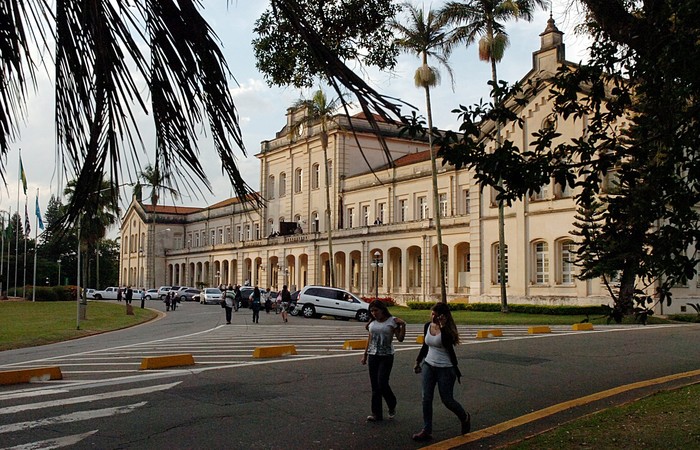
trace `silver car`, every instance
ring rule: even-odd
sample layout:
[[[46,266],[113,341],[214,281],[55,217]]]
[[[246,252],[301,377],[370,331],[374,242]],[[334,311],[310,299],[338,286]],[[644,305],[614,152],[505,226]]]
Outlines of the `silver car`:
[[[307,318],[318,317],[324,315],[332,316],[340,318],[353,318],[359,321],[365,322],[369,320],[369,304],[363,301],[350,292],[341,289],[323,286],[307,286],[300,291],[297,301],[295,312]]]
[[[206,288],[201,292],[200,297],[200,304],[220,304],[222,297],[222,293],[220,289],[216,288]]]

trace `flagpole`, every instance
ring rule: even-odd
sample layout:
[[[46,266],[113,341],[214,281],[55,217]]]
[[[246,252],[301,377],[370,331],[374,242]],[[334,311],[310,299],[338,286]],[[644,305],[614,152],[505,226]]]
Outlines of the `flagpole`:
[[[26,229],[26,228],[30,226],[27,208],[27,196],[25,195],[25,230],[23,230],[24,242],[23,270],[23,285],[22,294],[23,292],[22,298],[26,298],[26,280],[27,258],[27,244],[30,231]]]
[[[39,221],[37,213],[39,212],[38,207],[38,200],[39,188],[37,188],[36,195],[36,202],[37,210],[35,213],[35,242],[34,253],[33,276],[32,301],[35,301],[36,285],[37,256],[38,254],[38,237]]]
[[[14,296],[17,297],[17,286],[18,264],[19,235],[21,226],[20,222],[21,218],[19,213],[20,197],[20,186],[22,174],[21,148],[19,151],[19,157],[20,167],[17,186],[17,217],[18,217],[15,231],[16,235],[15,260],[14,283]]]

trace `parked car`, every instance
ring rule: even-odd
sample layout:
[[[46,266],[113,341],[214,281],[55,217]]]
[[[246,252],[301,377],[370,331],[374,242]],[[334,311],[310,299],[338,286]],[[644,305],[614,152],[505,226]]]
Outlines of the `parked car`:
[[[295,311],[307,318],[318,317],[324,315],[332,316],[340,318],[353,318],[359,321],[365,322],[369,320],[369,304],[360,299],[350,292],[337,288],[321,286],[306,286],[300,291],[297,301],[297,305]]]
[[[202,290],[199,298],[201,304],[220,304],[222,297],[222,293],[220,289],[216,288],[206,288]]]
[[[94,299],[99,300],[105,299],[106,300],[116,300],[118,292],[120,288],[118,287],[109,287],[103,290],[97,290],[92,294]],[[124,295],[124,291],[122,291],[122,299]]]
[[[84,289],[84,295],[86,299],[93,299],[95,298],[94,295],[96,291],[96,289],[88,288],[90,289]]]
[[[181,302],[189,301],[198,301],[202,292],[198,289],[190,288],[186,288],[178,291],[179,298]],[[195,299],[196,296],[196,300]]]
[[[158,298],[162,300],[163,299],[164,299],[166,294],[168,294],[172,287],[173,286],[160,286],[158,290]]]
[[[158,297],[158,289],[148,289],[145,294],[145,298],[146,300],[157,299]]]

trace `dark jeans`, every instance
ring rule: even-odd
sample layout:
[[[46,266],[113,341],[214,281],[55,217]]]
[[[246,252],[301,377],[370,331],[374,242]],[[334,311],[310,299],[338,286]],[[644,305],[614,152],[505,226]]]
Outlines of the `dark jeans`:
[[[226,320],[227,323],[231,323],[232,313],[233,308],[228,306],[225,306]]]
[[[453,394],[454,385],[457,377],[453,367],[435,367],[424,362],[422,366],[422,404],[424,424],[423,430],[432,434],[433,400],[436,383],[443,404],[458,417],[460,421],[466,421],[467,415],[461,404],[454,399]]]
[[[385,400],[390,411],[395,410],[397,402],[397,400],[389,384],[389,382],[394,360],[394,355],[385,355],[381,356],[373,355],[368,355],[367,362],[368,366],[372,392],[371,401],[371,408],[372,414],[378,419],[383,419],[383,414],[382,399]]]
[[[258,323],[259,322],[259,318],[260,306],[258,305],[254,305],[252,306],[253,314],[253,321],[254,323]]]

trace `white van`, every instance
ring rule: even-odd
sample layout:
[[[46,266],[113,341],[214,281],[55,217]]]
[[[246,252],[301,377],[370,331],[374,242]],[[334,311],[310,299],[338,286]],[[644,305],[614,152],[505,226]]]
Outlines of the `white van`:
[[[369,320],[369,304],[360,299],[350,292],[337,288],[322,286],[306,286],[301,291],[298,298],[295,312],[307,318],[318,317],[324,315],[332,316],[342,318],[353,318],[359,321],[365,322]]]

